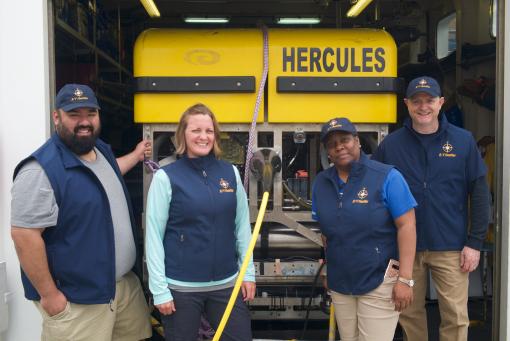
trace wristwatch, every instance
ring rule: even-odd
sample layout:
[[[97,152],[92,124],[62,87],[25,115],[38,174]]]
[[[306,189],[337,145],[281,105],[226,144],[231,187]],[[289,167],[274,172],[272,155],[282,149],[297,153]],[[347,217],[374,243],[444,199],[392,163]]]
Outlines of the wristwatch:
[[[398,279],[398,281],[407,285],[412,288],[415,284],[415,281],[412,279],[407,279],[399,276],[397,279]]]

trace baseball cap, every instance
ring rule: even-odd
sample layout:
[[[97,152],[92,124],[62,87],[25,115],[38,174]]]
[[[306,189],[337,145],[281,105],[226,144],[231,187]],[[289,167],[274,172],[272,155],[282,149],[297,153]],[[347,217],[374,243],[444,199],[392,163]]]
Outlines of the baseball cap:
[[[406,98],[410,98],[417,93],[422,92],[426,93],[434,97],[441,97],[441,89],[437,81],[433,78],[424,76],[411,80],[407,88],[406,94]]]
[[[93,91],[89,86],[80,84],[65,84],[59,91],[56,97],[56,108],[61,109],[65,111],[69,111],[77,108],[86,107],[100,109],[97,99]]]
[[[324,142],[326,138],[329,133],[337,131],[346,132],[355,135],[358,133],[354,125],[351,123],[349,119],[345,118],[333,118],[323,125],[321,131],[321,141]]]

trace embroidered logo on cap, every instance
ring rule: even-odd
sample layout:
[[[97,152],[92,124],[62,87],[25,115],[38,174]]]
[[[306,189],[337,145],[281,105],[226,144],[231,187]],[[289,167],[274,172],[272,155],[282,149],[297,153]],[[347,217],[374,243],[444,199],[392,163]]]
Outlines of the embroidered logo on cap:
[[[329,122],[329,126],[328,131],[334,128],[341,128],[342,126],[342,124],[338,124],[338,121],[334,119]]]
[[[86,100],[90,99],[86,96],[83,96],[83,91],[81,89],[77,88],[76,88],[74,92],[74,96],[70,99],[73,101],[77,101]]]
[[[428,83],[426,79],[421,79],[418,83],[415,88],[430,88],[430,85]]]

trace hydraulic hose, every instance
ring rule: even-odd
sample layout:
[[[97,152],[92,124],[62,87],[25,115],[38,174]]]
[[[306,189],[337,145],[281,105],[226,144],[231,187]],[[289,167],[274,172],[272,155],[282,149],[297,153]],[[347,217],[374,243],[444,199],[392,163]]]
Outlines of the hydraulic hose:
[[[318,279],[319,278],[323,268],[324,267],[326,263],[323,262],[320,266],[315,275],[314,280],[312,286],[312,288],[308,303],[306,310],[305,320],[304,323],[302,332],[301,339],[304,339],[308,324],[310,311],[311,309],[311,304],[314,296],[317,283]]]
[[[164,337],[164,332],[163,328],[161,324],[157,319],[152,316],[151,317],[151,323],[153,330],[154,330],[162,337]]]
[[[282,182],[283,188],[291,197],[297,204],[303,208],[307,209],[311,209],[312,205],[305,200],[297,195],[289,188],[288,184],[284,181]]]
[[[237,297],[247,269],[249,263],[251,259],[256,242],[257,241],[261,226],[266,209],[267,204],[269,196],[269,192],[265,191],[263,195],[255,226],[252,235],[248,249],[245,254],[243,262],[238,276],[233,290],[226,308],[219,325],[214,336],[213,341],[219,341],[228,320]]]

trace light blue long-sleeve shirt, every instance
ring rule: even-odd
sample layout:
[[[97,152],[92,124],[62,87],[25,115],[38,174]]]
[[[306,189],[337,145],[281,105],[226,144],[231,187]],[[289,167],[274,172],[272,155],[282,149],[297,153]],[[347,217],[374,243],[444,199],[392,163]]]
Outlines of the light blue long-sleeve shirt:
[[[181,287],[198,288],[205,288],[225,284],[232,281],[237,277],[238,273],[222,280],[205,282],[188,282],[178,281],[165,276],[165,251],[171,254],[172,250],[165,250],[163,243],[168,218],[172,195],[171,183],[167,174],[162,170],[158,170],[154,175],[148,194],[146,212],[146,234],[145,238],[146,258],[149,275],[149,288],[153,296],[154,304],[162,304],[174,300],[168,286],[173,285]],[[237,168],[233,166],[237,182],[236,198],[237,202],[235,224],[236,248],[238,256],[238,263],[240,268],[248,248],[251,237],[251,228],[249,218],[249,210],[246,195]],[[255,282],[255,268],[251,259],[243,280]]]

